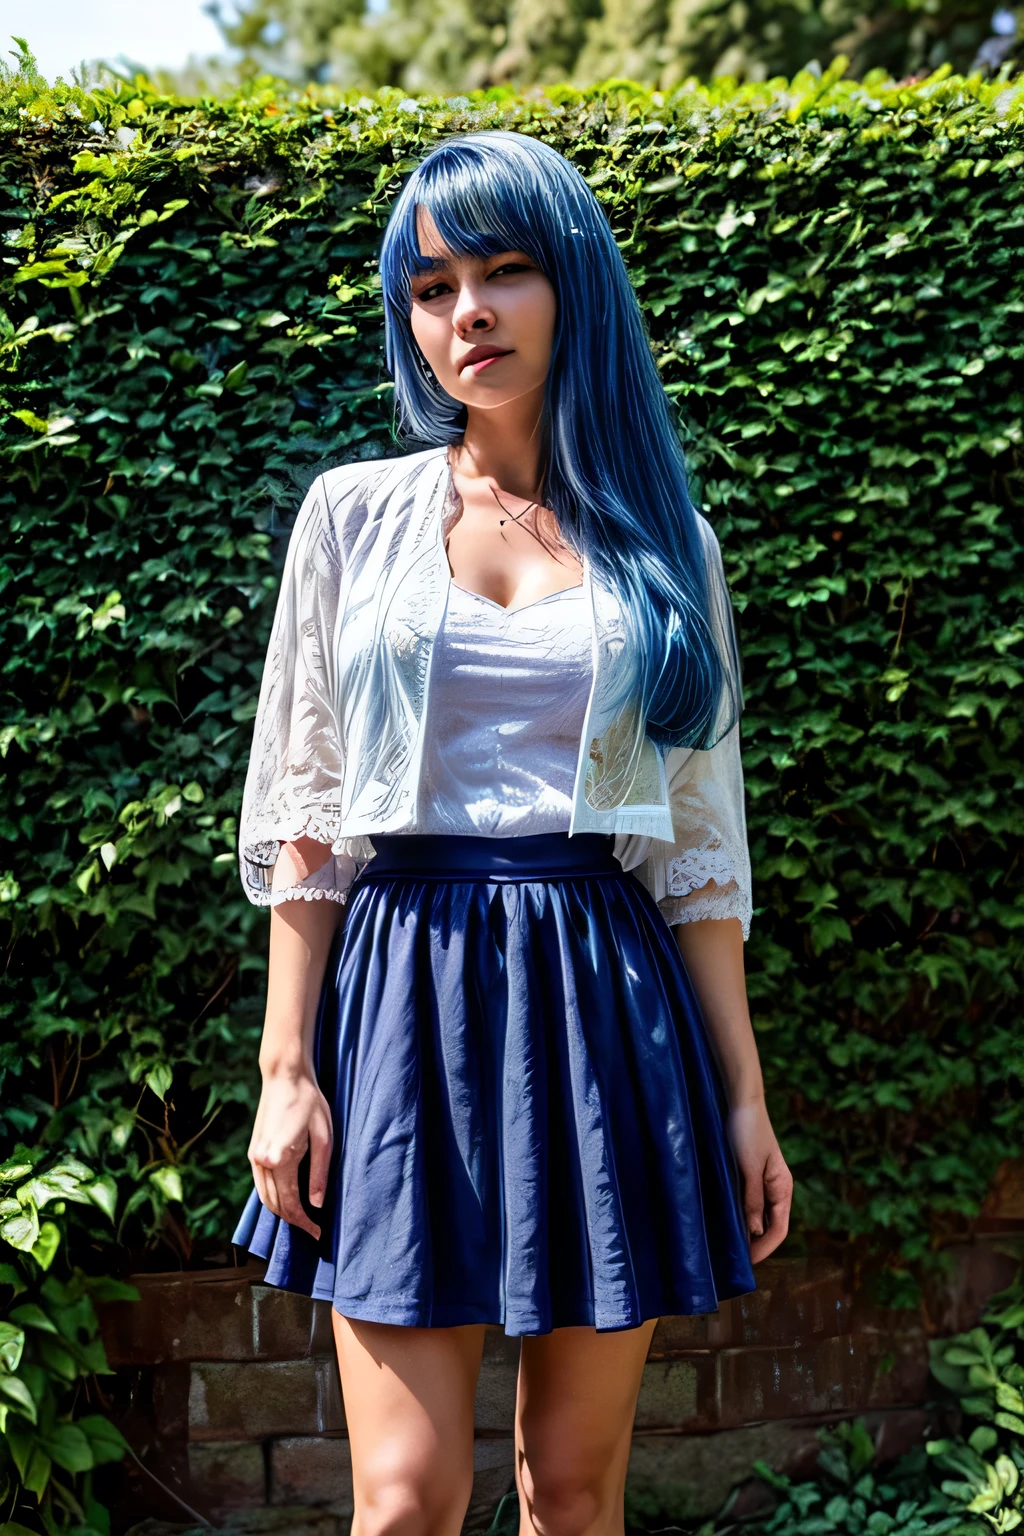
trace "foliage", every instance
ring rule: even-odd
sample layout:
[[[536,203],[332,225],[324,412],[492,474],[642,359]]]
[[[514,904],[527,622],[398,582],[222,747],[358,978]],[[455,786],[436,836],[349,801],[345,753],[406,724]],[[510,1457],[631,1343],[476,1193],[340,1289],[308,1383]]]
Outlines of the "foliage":
[[[1,1134],[70,1153],[113,1177],[123,1198],[117,1233],[126,1264],[225,1261],[228,1234],[250,1184],[245,1148],[256,1096],[267,916],[246,904],[235,873],[236,816],[284,534],[302,488],[319,464],[393,452],[375,249],[402,172],[439,134],[490,124],[542,135],[579,164],[608,211],[645,309],[666,387],[681,406],[697,488],[722,540],[745,656],[744,746],[757,913],[748,950],[749,988],[775,1120],[797,1177],[801,1228],[868,1245],[906,1274],[977,1209],[998,1161],[1020,1146],[1021,488],[1024,88],[940,75],[911,89],[800,74],[787,86],[717,84],[664,97],[627,84],[450,103],[252,86],[230,101],[161,99],[142,81],[101,92],[13,79],[0,92],[5,243],[0,388],[7,417],[2,504],[3,904],[8,927]]]
[[[1024,1408],[1019,1391],[1024,1379],[1024,1286],[1019,1275],[1013,1286],[991,1300],[978,1327],[956,1337],[930,1341],[932,1377],[956,1399],[967,1435],[958,1432],[915,1448],[883,1472],[873,1467],[874,1444],[860,1421],[824,1430],[814,1478],[801,1482],[776,1474],[762,1462],[755,1466],[759,1474],[781,1497],[769,1518],[752,1522],[751,1536],[899,1536],[980,1536],[1013,1531],[1021,1524],[1024,1505],[1020,1475],[1024,1470]],[[717,1536],[727,1523],[728,1505],[714,1528]]]
[[[966,1531],[961,1515],[928,1476],[928,1458],[919,1446],[885,1471],[874,1467],[875,1446],[862,1421],[840,1424],[819,1434],[821,1445],[814,1478],[800,1481],[775,1473],[762,1461],[755,1463],[756,1472],[780,1497],[770,1517],[751,1523],[759,1536],[898,1536],[959,1536]]]
[[[1024,1395],[1024,1284],[1019,1281],[990,1303],[979,1327],[950,1339],[931,1341],[931,1373],[959,1399],[963,1413],[981,1421],[965,1440],[940,1439],[927,1445],[938,1467],[955,1475],[942,1481],[943,1492],[982,1519],[977,1522],[980,1531],[993,1530],[1001,1535],[1019,1527],[1024,1519]]]
[[[991,1299],[979,1325],[964,1335],[929,1341],[932,1377],[955,1400],[964,1431],[915,1446],[884,1469],[877,1464],[874,1440],[862,1420],[843,1422],[818,1432],[820,1447],[812,1476],[800,1479],[775,1471],[762,1460],[753,1469],[776,1496],[771,1512],[738,1520],[734,1514],[737,1489],[716,1518],[701,1525],[698,1536],[818,1536],[986,1536],[1015,1530],[1022,1521],[1024,1456],[1021,1387],[1024,1382],[1024,1284],[1020,1274],[1010,1289]],[[511,1499],[500,1510],[488,1536],[511,1532],[514,1510]],[[633,1496],[631,1512],[636,1520],[643,1504]],[[655,1519],[655,1527],[665,1536],[668,1532]],[[641,1517],[634,1529],[651,1524]]]
[[[535,84],[568,81],[582,89],[610,77],[627,77],[669,91],[688,78],[727,74],[755,80],[791,75],[814,59],[827,68],[843,53],[857,78],[878,67],[899,78],[949,64],[957,70],[994,69],[1004,62],[1024,62],[1024,6],[998,8],[998,23],[1006,35],[990,33],[994,5],[951,0],[743,0],[390,0],[368,7],[356,0],[241,0],[236,4],[215,0],[211,7],[227,40],[261,66],[292,77],[368,89],[389,85],[411,92],[447,92],[506,83],[521,89]]]
[[[138,1288],[111,1279],[91,1277],[74,1265],[63,1279],[50,1272],[58,1255],[66,1258],[67,1205],[97,1211],[109,1222],[115,1214],[116,1186],[110,1174],[98,1174],[75,1158],[20,1145],[0,1168],[0,1284],[11,1297],[0,1325],[0,1507],[7,1517],[2,1529],[9,1536],[32,1535],[13,1515],[39,1522],[47,1533],[66,1531],[82,1536],[109,1536],[109,1517],[93,1495],[92,1472],[98,1465],[121,1460],[127,1446],[119,1430],[100,1412],[79,1412],[84,1392],[86,1403],[101,1396],[96,1377],[111,1373],[99,1334],[93,1302],[138,1298]]]

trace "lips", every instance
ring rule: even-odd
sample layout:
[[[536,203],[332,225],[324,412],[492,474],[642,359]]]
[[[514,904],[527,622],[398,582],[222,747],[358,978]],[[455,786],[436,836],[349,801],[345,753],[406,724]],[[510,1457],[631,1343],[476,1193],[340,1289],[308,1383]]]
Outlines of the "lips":
[[[509,355],[512,349],[503,349],[489,345],[481,345],[471,349],[460,365],[460,372],[470,368],[476,373],[481,372],[482,367],[497,360],[498,358]]]

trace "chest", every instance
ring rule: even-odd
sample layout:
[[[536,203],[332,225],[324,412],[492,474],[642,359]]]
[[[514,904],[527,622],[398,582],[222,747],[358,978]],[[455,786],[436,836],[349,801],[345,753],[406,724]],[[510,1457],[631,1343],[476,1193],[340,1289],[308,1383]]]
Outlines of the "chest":
[[[324,625],[322,699],[333,715],[346,765],[343,797],[352,827],[398,827],[414,805],[425,740],[430,739],[434,672],[444,654],[446,609],[454,584],[446,544],[460,511],[445,490],[446,467],[440,453],[423,460],[418,473],[363,500],[351,525],[340,525],[338,543],[347,552],[334,609]],[[638,713],[627,706],[630,689],[623,667],[626,641],[624,617],[616,595],[596,575],[585,553],[576,587],[575,683],[581,708],[573,711],[572,738],[578,744],[572,830],[626,830],[661,836],[668,817],[659,754],[645,735]],[[512,666],[509,652],[493,650],[488,667],[473,670],[474,687],[484,689],[491,664],[514,686],[523,680],[523,667]],[[545,666],[557,664],[558,646],[548,637],[530,662],[531,686],[549,688],[538,667],[546,645]],[[508,622],[527,623],[532,603],[507,609]],[[459,680],[468,681],[473,666],[466,654],[455,658]],[[551,599],[568,586],[563,572]],[[586,654],[589,641],[591,663],[588,696]],[[538,614],[548,598],[537,594]],[[556,666],[564,683],[568,669]],[[506,608],[490,599],[495,613]]]
[[[500,671],[510,682],[549,668],[551,682],[570,667],[577,679],[582,672],[605,671],[620,648],[622,636],[618,605],[604,588],[595,583],[585,557],[572,569],[552,561],[545,572],[535,567],[532,578],[547,575],[539,593],[505,604],[452,572],[451,540],[462,524],[463,509],[450,481],[444,478],[422,502],[402,505],[400,517],[392,518],[388,505],[368,521],[339,593],[339,608],[333,628],[334,660],[331,683],[341,701],[374,689],[408,704],[412,714],[420,714],[429,677],[443,653],[446,666],[456,661],[461,681],[482,680],[483,670],[469,661],[468,648],[483,646],[492,683]]]
[[[443,523],[447,561],[452,580],[464,589],[478,594],[507,610],[518,610],[580,583],[583,563],[564,538],[550,509],[475,483],[467,491],[452,474],[444,489]]]
[[[536,732],[544,736],[579,739],[591,687],[593,668],[593,639],[591,618],[582,583],[511,610],[452,581],[442,626],[436,640],[431,676],[431,706],[465,730],[476,721],[506,738]]]

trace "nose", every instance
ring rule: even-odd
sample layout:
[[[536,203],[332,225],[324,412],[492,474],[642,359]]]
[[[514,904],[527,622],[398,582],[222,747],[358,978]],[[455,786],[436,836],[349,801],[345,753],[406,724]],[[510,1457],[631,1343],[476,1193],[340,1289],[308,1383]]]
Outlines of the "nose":
[[[482,286],[472,281],[462,283],[453,312],[453,325],[459,335],[488,330],[495,325],[495,316],[492,308],[487,302]]]

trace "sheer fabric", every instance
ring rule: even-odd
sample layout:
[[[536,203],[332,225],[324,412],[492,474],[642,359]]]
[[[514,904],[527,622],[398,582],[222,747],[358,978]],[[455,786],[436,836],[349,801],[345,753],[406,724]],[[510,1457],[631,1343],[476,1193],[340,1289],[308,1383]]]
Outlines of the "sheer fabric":
[[[265,906],[291,899],[343,900],[359,868],[373,857],[372,833],[416,831],[422,803],[424,756],[432,729],[428,683],[452,583],[444,543],[457,509],[445,449],[349,465],[317,477],[302,504],[290,538],[261,687],[239,827],[240,872],[248,899]],[[721,734],[706,750],[656,749],[633,712],[609,709],[623,637],[622,615],[612,594],[596,582],[584,556],[581,594],[591,627],[591,685],[578,745],[567,831],[612,833],[622,868],[637,870],[671,924],[698,916],[738,916],[749,934],[750,898],[738,722],[716,721]],[[711,625],[724,663],[736,669],[734,694],[741,698],[732,612],[716,535],[701,517],[712,594]],[[303,835],[331,847],[327,861],[302,880],[280,849]]]
[[[670,751],[666,762],[675,835],[672,843],[635,838],[616,840],[616,851],[626,869],[632,868],[650,891],[669,925],[698,919],[735,917],[740,919],[744,941],[749,937],[752,914],[752,879],[747,833],[739,722],[709,751],[681,749]]]

